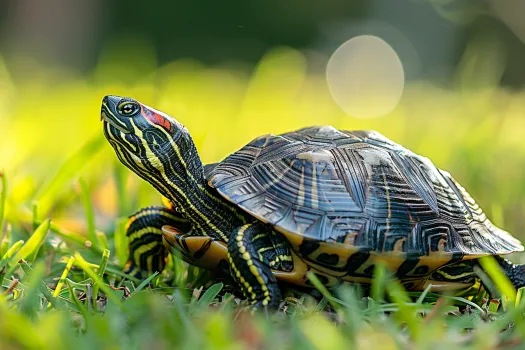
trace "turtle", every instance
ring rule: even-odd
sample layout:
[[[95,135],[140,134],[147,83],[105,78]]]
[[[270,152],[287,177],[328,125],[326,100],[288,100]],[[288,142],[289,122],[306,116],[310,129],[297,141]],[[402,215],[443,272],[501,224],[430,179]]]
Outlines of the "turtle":
[[[378,264],[386,266],[407,290],[423,290],[429,286],[436,292],[470,289],[479,279],[475,271],[481,257],[493,255],[516,289],[525,286],[525,265],[515,265],[501,256],[525,249],[520,241],[493,224],[464,188],[447,172],[436,167],[428,158],[418,155],[375,131],[355,131],[339,130],[331,126],[315,126],[277,135],[270,134],[258,137],[218,163],[203,165],[188,129],[173,117],[130,98],[108,95],[103,98],[101,112],[104,134],[121,162],[161,193],[167,199],[164,207],[147,207],[130,216],[127,228],[130,255],[125,271],[138,274],[164,270],[169,251],[175,247],[186,262],[211,270],[227,271],[241,292],[254,308],[276,308],[281,302],[281,282],[311,288],[311,273],[329,288],[344,282],[370,284]]]

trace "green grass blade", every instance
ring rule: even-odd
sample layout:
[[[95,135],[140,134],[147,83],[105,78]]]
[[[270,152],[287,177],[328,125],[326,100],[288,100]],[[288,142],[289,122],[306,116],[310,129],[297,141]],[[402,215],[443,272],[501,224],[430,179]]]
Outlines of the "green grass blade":
[[[2,258],[3,262],[4,261],[10,260],[13,255],[17,253],[24,243],[24,241],[23,240],[19,240],[12,245],[4,255]]]
[[[38,273],[36,273],[37,279],[38,279],[37,283],[38,287],[37,287],[40,292],[52,307],[56,309],[58,308],[57,299],[53,298],[50,290],[43,280],[40,279],[44,276],[44,272],[39,270],[44,266],[39,264],[37,265]],[[20,266],[24,272],[26,276],[32,276],[35,274],[35,270],[30,267],[25,261],[21,261]]]
[[[494,283],[496,287],[508,301],[514,304],[516,297],[516,291],[511,282],[505,274],[495,259],[491,256],[486,256],[479,259],[479,262],[481,266]]]
[[[32,212],[32,225],[33,231],[36,230],[39,225],[38,218],[38,204],[37,202],[33,202],[31,206]]]
[[[120,267],[115,268],[115,267],[108,266],[106,269],[107,271],[113,275],[122,277],[126,279],[135,283],[139,283],[142,281],[141,280],[135,277],[125,273],[120,269]]]
[[[193,268],[191,265],[187,267],[184,264],[180,251],[177,249],[171,249],[170,260],[173,273],[174,277],[174,285],[182,289],[183,288],[188,285],[189,280],[191,279]]]
[[[31,319],[36,319],[38,310],[39,312],[41,301],[40,297],[41,287],[41,279],[44,275],[45,271],[44,265],[40,263],[35,266],[35,270],[28,269],[28,266],[21,266],[25,274],[24,280],[26,284],[25,292],[27,291],[23,298],[20,299],[20,307],[19,311],[26,315]]]
[[[42,244],[46,236],[49,231],[50,225],[50,221],[49,219],[42,222],[26,242],[16,254],[12,260],[17,261],[25,259],[31,255],[35,255]]]
[[[86,247],[86,238],[80,234],[73,232],[67,232],[57,225],[51,223],[50,228],[51,231],[65,241],[71,243],[84,247]],[[102,256],[103,250],[96,244],[91,244],[90,250]]]
[[[96,233],[97,241],[98,245],[103,251],[108,249],[108,242],[107,237],[105,233],[101,231],[97,231]]]
[[[322,294],[324,298],[326,298],[332,307],[336,310],[337,310],[341,309],[341,305],[336,300],[336,299],[320,281],[315,274],[308,270],[307,274],[307,278],[311,281],[313,286]]]
[[[74,256],[75,258],[75,265],[79,266],[94,282],[98,284],[100,289],[106,294],[107,298],[120,307],[125,308],[121,301],[119,297],[117,297],[114,291],[106,285],[102,279],[100,278],[98,274],[94,272],[89,263],[77,252]]]
[[[84,305],[81,303],[76,294],[69,280],[66,279],[65,281],[69,290],[70,296],[70,298],[78,309],[82,315],[83,317],[86,328],[87,328],[87,322],[88,312]]]
[[[443,298],[461,302],[462,303],[466,305],[470,305],[471,306],[475,309],[484,314],[485,312],[478,304],[471,302],[471,301],[464,298],[452,296],[450,295],[444,295]]]
[[[0,194],[0,238],[3,238],[4,226],[5,208],[7,197],[7,180],[4,172],[1,168],[0,171],[0,183],[1,187]]]
[[[375,267],[374,272],[374,276],[371,288],[370,294],[372,298],[375,302],[380,302],[384,300],[384,293],[388,277],[387,272],[388,272],[386,268],[383,264],[379,263]]]
[[[74,257],[70,257],[62,274],[53,293],[54,298],[58,297],[62,289],[63,285],[66,280],[69,273],[74,263],[75,259]]]
[[[515,308],[516,307],[522,303],[522,300],[524,300],[523,295],[525,288],[521,288],[516,291],[516,302],[514,304]]]
[[[416,341],[420,340],[422,326],[421,325],[421,318],[417,313],[421,305],[412,303],[404,288],[397,279],[390,279],[387,284],[387,290],[391,299],[393,300],[398,309],[394,316],[400,325],[406,324],[407,325],[411,335]]]
[[[229,314],[233,311],[234,303],[234,297],[233,295],[229,293],[225,293],[223,296],[222,301],[222,303],[220,307],[221,311],[225,312]]]
[[[127,218],[120,218],[116,220],[116,226],[114,236],[115,254],[118,260],[118,263],[122,266],[127,262],[128,258],[128,249],[127,247],[128,243],[128,239],[126,235],[126,227],[128,220]]]
[[[87,228],[87,236],[90,241],[94,244],[97,242],[96,227],[94,212],[92,202],[90,195],[90,191],[86,183],[81,179],[79,179],[80,195],[81,200],[83,204],[85,212],[85,217]]]
[[[39,205],[40,210],[39,215],[46,216],[49,211],[61,193],[65,191],[68,187],[67,185],[71,183],[75,177],[79,175],[87,164],[95,157],[105,144],[105,138],[101,135],[97,135],[88,142],[70,157],[60,168],[55,176],[46,184],[40,188],[35,198]]]
[[[418,298],[416,302],[418,304],[422,304],[424,300],[430,291],[431,287],[432,289],[432,284],[429,284],[421,294]]]
[[[107,250],[104,250],[102,258],[97,273],[101,280],[103,280],[104,275],[106,271],[107,266],[110,255],[110,251],[106,249]],[[99,285],[97,282],[93,287],[93,294],[96,301],[98,296]]]
[[[316,307],[318,311],[321,311],[325,309],[328,304],[328,299],[324,297],[323,297],[319,303],[318,303]]]
[[[135,295],[141,291],[150,284],[150,283],[159,273],[157,272],[155,272],[145,280],[141,282],[137,288],[135,288],[131,294],[131,296]]]
[[[10,224],[6,224],[5,230],[5,234],[0,241],[0,259],[6,254],[9,249],[11,245],[11,237],[12,239],[11,230],[11,226]]]
[[[223,287],[223,283],[216,283],[207,289],[205,293],[200,297],[197,303],[197,308],[201,310],[202,310],[208,307],[213,301],[217,296],[222,289]]]
[[[106,270],[110,255],[110,251],[106,249],[107,250],[104,250],[101,262],[99,266],[98,273],[98,275],[102,278],[104,275]]]
[[[126,182],[129,172],[129,171],[126,167],[119,163],[115,167],[115,179],[117,190],[118,212],[118,217],[124,217],[129,214],[130,209],[130,199],[126,190]]]

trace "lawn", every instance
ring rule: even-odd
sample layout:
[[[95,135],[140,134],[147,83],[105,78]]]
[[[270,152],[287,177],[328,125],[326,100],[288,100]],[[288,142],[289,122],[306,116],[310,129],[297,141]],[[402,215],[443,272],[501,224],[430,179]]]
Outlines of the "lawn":
[[[345,114],[331,99],[323,74],[308,72],[303,54],[289,49],[277,49],[266,55],[253,72],[228,66],[205,66],[187,59],[158,67],[147,53],[125,66],[114,64],[125,49],[105,54],[94,73],[84,76],[40,66],[30,81],[14,82],[0,59],[0,164],[1,172],[0,221],[0,344],[7,349],[131,349],[183,347],[187,349],[295,348],[308,349],[356,348],[411,349],[456,348],[487,349],[519,347],[525,334],[522,312],[525,301],[508,289],[497,270],[489,267],[498,299],[488,303],[483,288],[461,296],[406,292],[379,267],[369,294],[356,285],[304,294],[289,289],[281,312],[251,316],[229,286],[210,279],[206,272],[184,264],[173,256],[165,271],[144,282],[125,277],[121,270],[127,258],[126,218],[141,207],[161,203],[160,194],[121,165],[101,133],[100,102],[105,94],[129,96],[173,115],[190,130],[204,163],[217,162],[260,134],[285,132],[308,125],[330,124],[340,129],[375,129],[395,141],[433,160],[440,167],[450,172],[468,190],[495,224],[524,240],[525,156],[525,93],[499,88],[490,76],[479,75],[467,67],[459,67],[455,84],[446,88],[422,81],[407,82],[400,104],[388,116],[362,120]],[[525,262],[523,254],[509,257],[515,262]]]

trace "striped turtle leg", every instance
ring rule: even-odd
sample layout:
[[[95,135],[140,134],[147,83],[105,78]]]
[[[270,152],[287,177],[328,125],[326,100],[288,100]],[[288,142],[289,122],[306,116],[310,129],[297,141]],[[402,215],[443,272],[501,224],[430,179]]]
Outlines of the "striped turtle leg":
[[[228,243],[228,257],[233,276],[239,284],[244,295],[254,305],[255,309],[262,307],[277,308],[281,300],[281,293],[275,277],[272,272],[270,266],[275,269],[286,270],[291,270],[293,267],[291,254],[287,245],[279,245],[285,243],[283,238],[275,234],[272,229],[262,223],[258,222],[244,225],[234,231]]]
[[[467,282],[477,277],[474,268],[475,265],[482,266],[475,260],[468,260],[460,263],[448,266],[434,272],[433,277],[435,277],[437,273],[442,277],[438,280],[444,280],[449,282],[454,281],[463,282]],[[507,276],[516,290],[525,287],[525,264],[514,264],[508,260],[500,256],[494,256],[503,271]],[[487,289],[490,295],[491,290]]]
[[[124,272],[140,278],[151,274],[157,271],[159,272],[164,269],[168,252],[163,243],[162,232],[161,227],[165,225],[175,226],[183,232],[188,232],[191,228],[189,222],[173,209],[166,207],[146,207],[131,216],[127,224],[127,235],[129,239],[129,257]]]

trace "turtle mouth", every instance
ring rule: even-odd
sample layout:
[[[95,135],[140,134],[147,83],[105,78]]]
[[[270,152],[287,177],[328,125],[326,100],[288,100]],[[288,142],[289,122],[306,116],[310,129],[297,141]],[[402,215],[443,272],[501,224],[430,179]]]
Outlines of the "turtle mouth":
[[[101,115],[101,121],[104,121],[104,125],[108,124],[112,127],[118,130],[122,133],[126,134],[130,134],[132,132],[131,131],[117,121],[103,109],[102,108]]]

